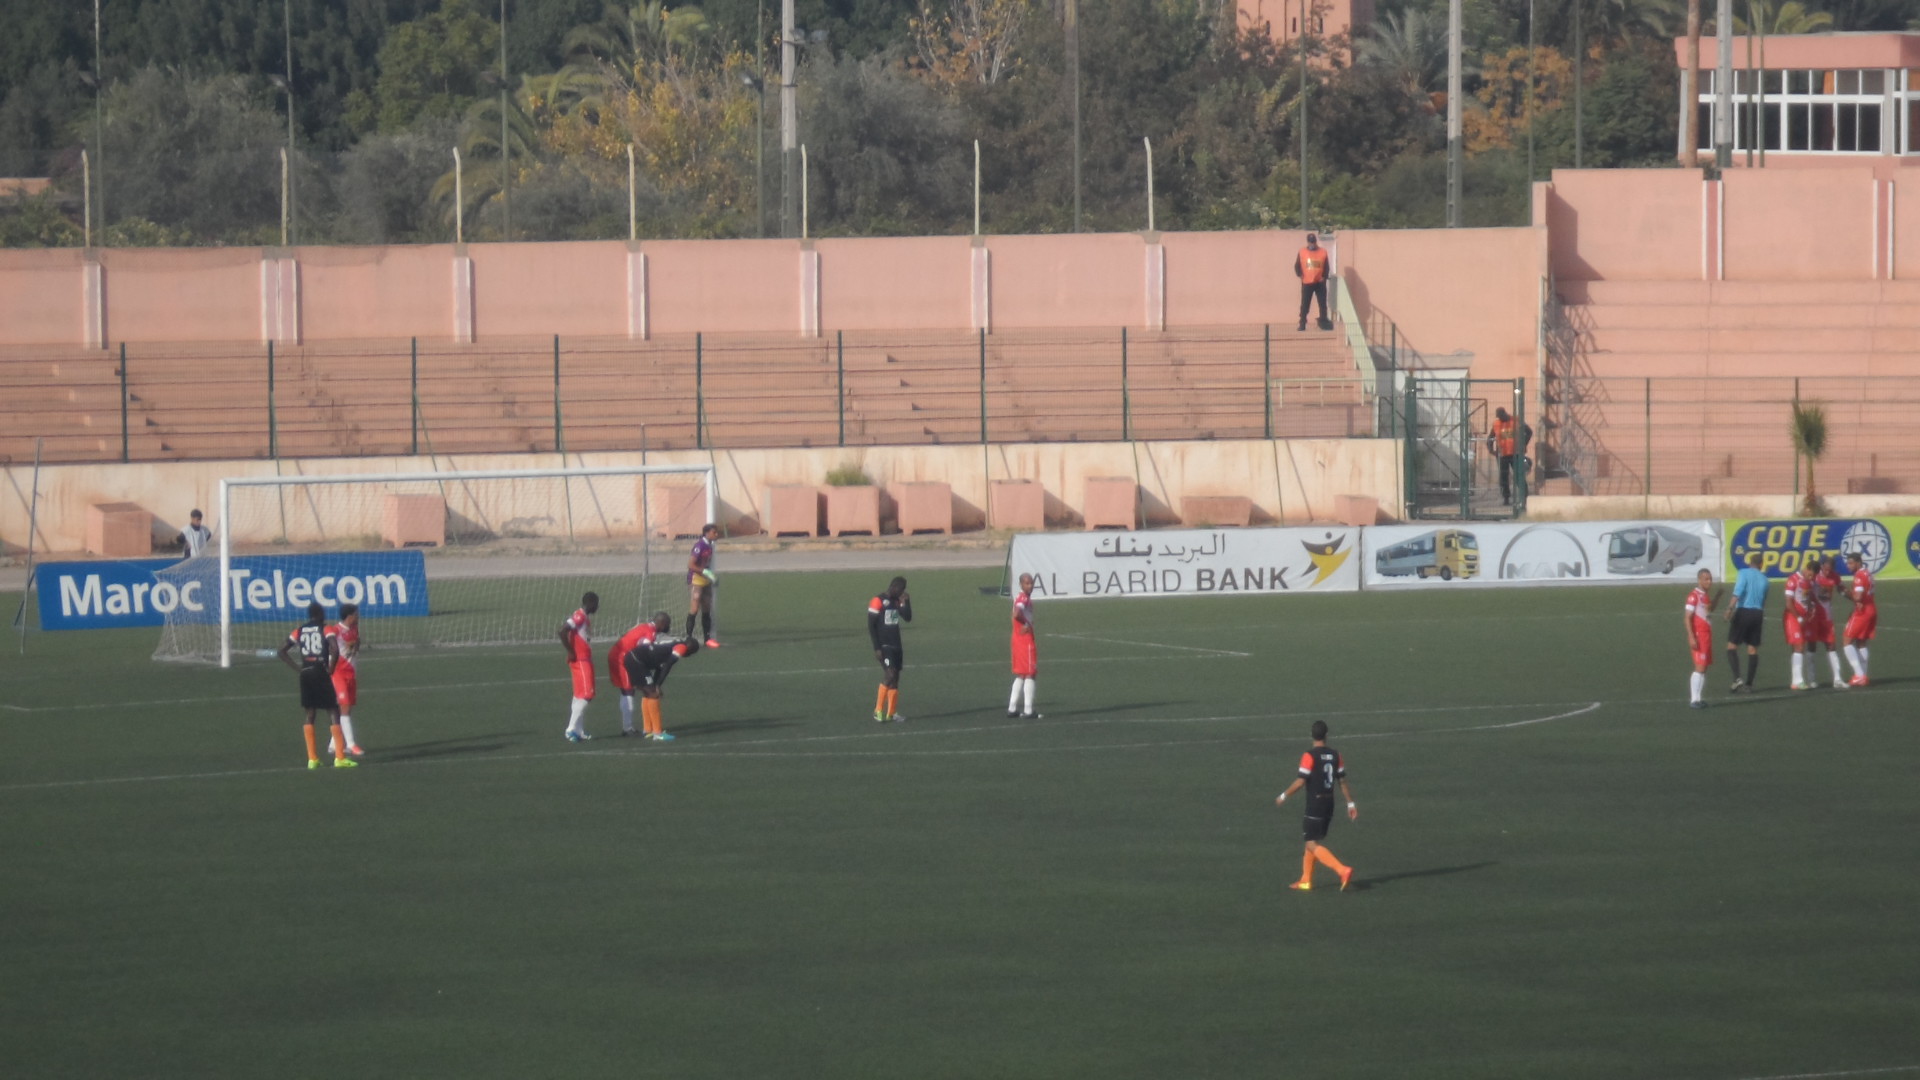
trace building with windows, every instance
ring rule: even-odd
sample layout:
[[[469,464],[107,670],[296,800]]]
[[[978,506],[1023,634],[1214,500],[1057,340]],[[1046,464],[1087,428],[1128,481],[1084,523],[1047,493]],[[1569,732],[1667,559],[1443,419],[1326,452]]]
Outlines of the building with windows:
[[[1732,39],[1733,63],[1734,165],[1802,166],[1839,163],[1896,167],[1920,164],[1920,33],[1835,33]],[[1689,136],[1704,155],[1713,152],[1717,42],[1703,37],[1691,133],[1682,130],[1681,157]],[[1686,38],[1675,41],[1678,62],[1685,65]]]
[[[1370,26],[1373,14],[1373,0],[1238,0],[1239,23],[1248,32],[1263,29],[1276,44],[1284,44],[1295,40],[1301,35],[1303,20],[1309,37],[1332,38],[1347,34],[1350,40],[1364,35]]]

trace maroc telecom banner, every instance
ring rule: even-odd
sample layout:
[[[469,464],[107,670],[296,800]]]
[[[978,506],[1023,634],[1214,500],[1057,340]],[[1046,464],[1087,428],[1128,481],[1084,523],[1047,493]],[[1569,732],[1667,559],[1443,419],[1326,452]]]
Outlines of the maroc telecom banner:
[[[1280,528],[1015,535],[1009,561],[1014,582],[1024,572],[1035,575],[1034,599],[1053,599],[1187,595],[1266,595],[1301,592],[1352,592],[1360,587],[1356,559],[1360,530],[1336,526],[1327,528]]]
[[[1772,578],[1785,578],[1815,555],[1841,555],[1866,548],[1868,569],[1878,578],[1920,579],[1920,517],[1882,517],[1876,518],[1727,520],[1728,546],[1726,572],[1730,574],[1744,564],[1748,553],[1761,556],[1761,570]]]
[[[319,601],[333,613],[341,602],[357,603],[368,618],[428,615],[429,609],[424,557],[418,550],[239,557],[231,559],[230,599],[233,622],[302,622],[309,602]],[[80,630],[164,625],[165,621],[218,622],[218,559],[205,558],[191,562],[161,559],[44,563],[35,569],[41,625],[44,630]]]
[[[1559,584],[1626,584],[1668,580],[1689,581],[1703,568],[1720,572],[1724,558],[1721,521],[1713,520],[1540,523],[1460,523],[1373,527],[1364,530],[1364,587],[1368,589],[1419,586],[1441,588]]]

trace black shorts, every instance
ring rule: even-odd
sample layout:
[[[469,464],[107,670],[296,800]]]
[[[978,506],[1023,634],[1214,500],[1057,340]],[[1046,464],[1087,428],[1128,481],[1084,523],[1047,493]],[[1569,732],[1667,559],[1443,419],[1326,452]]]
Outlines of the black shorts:
[[[902,646],[884,645],[879,650],[883,668],[894,671],[903,670],[904,662],[904,654]]]
[[[632,658],[634,654],[629,654],[630,658],[624,665],[630,682],[635,690],[657,689],[662,686],[672,667],[671,663],[656,665],[641,663]]]
[[[301,708],[313,710],[337,710],[338,704],[331,676],[323,667],[302,667],[299,678]]]
[[[1733,615],[1728,640],[1729,647],[1741,645],[1747,645],[1757,647],[1762,644],[1762,629],[1764,622],[1764,610],[1753,608],[1737,608]]]
[[[1305,816],[1303,822],[1303,841],[1320,842],[1326,838],[1336,806],[1333,800],[1329,799],[1324,801],[1310,800],[1305,807]]]

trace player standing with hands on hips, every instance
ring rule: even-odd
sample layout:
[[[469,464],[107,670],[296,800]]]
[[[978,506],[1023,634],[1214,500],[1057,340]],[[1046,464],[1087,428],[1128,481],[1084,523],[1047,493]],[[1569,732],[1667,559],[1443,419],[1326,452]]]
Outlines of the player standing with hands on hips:
[[[1037,648],[1031,596],[1034,580],[1032,574],[1022,574],[1019,580],[1020,590],[1014,601],[1010,644],[1013,679],[1007,714],[1011,718],[1039,719],[1035,703],[1035,677],[1037,673]],[[1024,695],[1024,711],[1021,703]]]
[[[1335,809],[1335,789],[1346,796],[1348,819],[1357,821],[1357,807],[1345,776],[1344,764],[1339,754],[1326,744],[1328,728],[1324,721],[1315,721],[1311,727],[1312,747],[1301,756],[1298,777],[1276,800],[1276,805],[1284,805],[1286,800],[1304,787],[1307,791],[1303,832],[1305,847],[1302,878],[1289,887],[1299,891],[1310,891],[1315,861],[1323,863],[1336,872],[1343,891],[1350,885],[1354,871],[1335,857],[1322,842],[1326,838]]]
[[[299,673],[301,705],[305,713],[304,732],[310,770],[319,768],[319,761],[314,723],[317,710],[329,712],[335,749],[334,768],[352,768],[359,764],[345,756],[346,741],[341,733],[339,709],[331,676],[336,656],[335,639],[326,632],[325,609],[320,603],[309,603],[308,620],[296,628],[279,650],[279,658]],[[297,647],[300,655],[298,663],[288,654]]]
[[[719,644],[713,634],[713,592],[717,577],[712,565],[715,550],[714,541],[719,536],[719,526],[710,522],[704,525],[700,536],[693,545],[688,566],[690,601],[684,637],[693,641],[696,615],[701,621],[701,634],[706,648],[718,648]]]
[[[900,624],[912,621],[912,610],[905,577],[895,577],[883,593],[871,599],[868,610],[869,631],[876,657],[883,669],[873,720],[881,723],[906,720],[897,711],[899,677],[904,660]]]

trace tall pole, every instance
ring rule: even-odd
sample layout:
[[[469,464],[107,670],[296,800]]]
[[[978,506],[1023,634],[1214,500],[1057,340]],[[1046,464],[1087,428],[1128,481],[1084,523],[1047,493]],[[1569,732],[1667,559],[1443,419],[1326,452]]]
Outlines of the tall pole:
[[[797,229],[798,167],[797,109],[796,90],[796,41],[794,0],[781,0],[781,80],[780,91],[782,180],[781,203],[781,236],[794,237]]]
[[[283,0],[283,25],[287,118],[287,150],[283,160],[285,173],[285,207],[283,211],[282,246],[290,245],[297,237],[296,184],[292,163],[294,151],[295,109],[291,31],[290,0]]]
[[[1154,183],[1154,174],[1152,149],[1150,137],[1143,137],[1146,159],[1147,225],[1147,232],[1155,232]]]
[[[455,170],[455,205],[454,209],[455,243],[460,244],[464,242],[463,229],[463,166],[459,149],[455,147],[452,151]]]
[[[507,38],[508,28],[506,0],[500,0],[500,77],[501,81],[500,100],[501,127],[500,146],[501,189],[503,204],[503,241],[512,239],[511,220],[511,176],[509,146]]]
[[[1584,42],[1583,7],[1585,0],[1573,0],[1573,29],[1574,51],[1573,63],[1574,117],[1574,163],[1576,169],[1584,167],[1584,63],[1585,49]],[[1731,0],[1721,0],[1725,4]]]
[[[1528,79],[1525,104],[1527,128],[1527,175],[1529,188],[1536,178],[1536,153],[1534,127],[1534,110],[1535,88],[1537,81],[1537,58],[1535,16],[1535,0],[1528,0]]]
[[[1713,142],[1716,166],[1722,170],[1732,166],[1732,102],[1731,93],[1733,76],[1732,57],[1732,33],[1733,11],[1732,0],[1718,0],[1716,19],[1716,37],[1718,52],[1714,90],[1714,135]]]
[[[1681,163],[1696,169],[1699,165],[1698,145],[1699,133],[1693,129],[1697,123],[1698,103],[1698,76],[1702,27],[1701,0],[1687,0],[1686,27],[1687,42],[1686,61],[1681,75],[1682,101],[1680,119]]]
[[[629,142],[627,149],[629,201],[629,241],[637,240],[637,172],[634,146]]]
[[[1072,200],[1072,229],[1076,234],[1082,229],[1082,157],[1081,72],[1077,12],[1078,0],[1065,0],[1065,46],[1068,53],[1072,135],[1071,158]]]
[[[104,199],[104,167],[102,98],[105,78],[102,66],[102,32],[100,0],[94,0],[94,133],[93,160],[95,192],[94,202],[99,211],[100,226],[104,234],[108,221]]]
[[[1308,103],[1307,38],[1309,26],[1311,0],[1302,0],[1302,6],[1298,39],[1299,48],[1300,88],[1299,148],[1301,205],[1300,210],[1300,228],[1304,230],[1310,228],[1310,185],[1308,175]]]
[[[764,125],[765,95],[764,26],[765,4],[763,0],[756,4],[755,62],[753,88],[756,92],[755,188],[756,204],[756,237],[764,238],[766,222],[764,192]]]
[[[973,192],[974,196],[973,235],[978,236],[981,230],[981,153],[979,139],[973,140],[974,160]]]
[[[291,181],[289,148],[282,148],[279,156],[281,165],[282,177],[280,235],[281,247],[289,246],[290,191]]]
[[[1756,5],[1749,0],[1749,30],[1746,36],[1746,69],[1749,75],[1749,91],[1745,109],[1749,125],[1749,132],[1745,142],[1745,163],[1748,168],[1754,166],[1754,146],[1758,120],[1758,104],[1753,85],[1757,80],[1754,64],[1754,34],[1758,22]]]
[[[1461,203],[1463,158],[1462,115],[1461,98],[1463,94],[1462,64],[1463,32],[1463,0],[1449,0],[1448,20],[1447,160],[1446,226],[1457,229],[1462,223]]]

